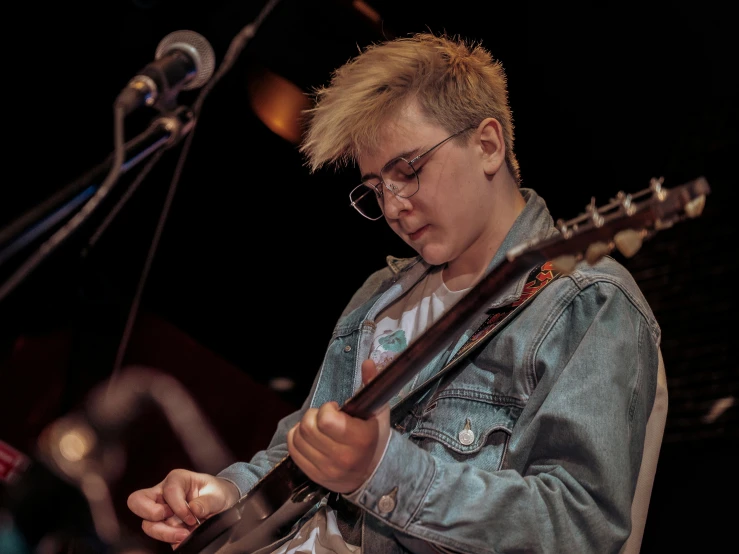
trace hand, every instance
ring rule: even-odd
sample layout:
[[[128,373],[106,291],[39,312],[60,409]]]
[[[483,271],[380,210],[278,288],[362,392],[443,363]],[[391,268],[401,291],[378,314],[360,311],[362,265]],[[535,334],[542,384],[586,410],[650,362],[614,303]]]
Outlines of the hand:
[[[196,517],[201,521],[233,505],[239,498],[239,491],[234,484],[226,480],[207,474],[178,469],[170,472],[164,480],[153,487],[135,491],[128,498],[127,504],[130,510],[143,519],[142,528],[147,535],[155,539],[169,543],[174,547],[184,540],[197,525]]]
[[[367,420],[352,417],[340,410],[337,402],[328,402],[317,409],[312,407],[304,415],[300,422],[289,431],[287,437],[288,453],[308,478],[334,492],[345,493],[353,492],[363,484],[370,476],[380,461],[390,434],[389,410],[387,406],[376,415]],[[378,374],[375,364],[372,360],[365,360],[362,365],[362,380],[365,385]]]

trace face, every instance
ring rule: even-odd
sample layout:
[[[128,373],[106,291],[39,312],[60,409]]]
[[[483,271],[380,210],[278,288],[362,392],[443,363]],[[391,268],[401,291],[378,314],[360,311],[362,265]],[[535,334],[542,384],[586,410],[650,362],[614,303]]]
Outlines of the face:
[[[489,252],[491,243],[502,240],[496,233],[493,210],[495,190],[486,163],[487,153],[480,140],[480,128],[469,131],[473,134],[467,141],[464,136],[446,142],[414,164],[420,181],[419,191],[409,198],[398,197],[384,189],[384,217],[394,232],[424,258],[426,262],[434,265],[462,263],[467,266],[487,264],[494,252]],[[424,152],[450,135],[450,131],[426,121],[415,107],[410,107],[401,118],[385,128],[381,147],[357,160],[363,176],[377,175],[389,160],[401,156],[408,160]]]

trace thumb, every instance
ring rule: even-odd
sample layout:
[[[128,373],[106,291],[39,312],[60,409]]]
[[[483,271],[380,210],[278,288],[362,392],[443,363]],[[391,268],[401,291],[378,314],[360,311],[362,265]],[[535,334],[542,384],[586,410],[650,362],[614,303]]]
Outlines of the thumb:
[[[378,372],[375,362],[371,358],[363,361],[361,368],[362,374],[362,383],[365,385],[375,378]]]
[[[234,504],[239,498],[239,491],[235,484],[227,480],[211,476],[209,476],[208,482],[201,489],[201,494],[191,500],[189,504],[190,509],[194,516],[201,520],[220,512]]]
[[[210,494],[204,494],[192,500],[189,503],[190,510],[194,516],[201,520],[205,519],[223,510],[227,506],[222,495]]]
[[[208,516],[219,511],[221,511],[213,505],[222,504],[222,502],[217,502],[216,499],[208,495],[202,495],[191,501],[189,503],[190,510],[194,516],[201,520],[205,519]]]

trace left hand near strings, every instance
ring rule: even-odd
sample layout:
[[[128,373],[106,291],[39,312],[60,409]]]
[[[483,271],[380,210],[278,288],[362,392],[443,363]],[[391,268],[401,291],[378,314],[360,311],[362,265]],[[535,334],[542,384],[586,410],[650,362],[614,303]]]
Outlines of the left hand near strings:
[[[299,422],[287,434],[288,453],[307,477],[316,483],[332,491],[340,493],[349,493],[355,491],[369,478],[381,459],[390,433],[389,410],[387,406],[376,415],[366,420],[353,417],[341,411],[337,403],[332,401],[324,404],[318,408],[310,408]],[[375,364],[372,360],[365,360],[362,365],[362,380],[365,385],[378,374]]]

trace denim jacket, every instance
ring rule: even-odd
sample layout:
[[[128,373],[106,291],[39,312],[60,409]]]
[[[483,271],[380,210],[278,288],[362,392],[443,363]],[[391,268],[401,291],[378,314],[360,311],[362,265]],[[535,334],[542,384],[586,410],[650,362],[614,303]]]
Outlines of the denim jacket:
[[[638,286],[625,268],[608,256],[594,265],[580,263],[573,272],[552,282],[506,325],[431,386],[414,395],[412,388],[434,375],[486,318],[486,310],[510,303],[521,295],[527,275],[506,285],[480,309],[480,321],[470,327],[454,345],[440,345],[438,354],[391,403],[391,437],[381,462],[363,488],[344,498],[362,509],[362,553],[431,552],[500,553],[506,552],[597,553],[618,552],[630,534],[630,512],[642,455],[646,425],[656,391],[660,329]],[[269,447],[255,455],[250,463],[237,462],[218,475],[234,482],[243,494],[287,454],[286,434],[308,407],[317,407],[329,400],[344,403],[361,385],[361,362],[369,356],[376,315],[421,279],[431,267],[420,258],[400,259],[389,257],[387,267],[371,275],[352,299],[338,321],[310,393],[301,410],[281,420]],[[558,233],[543,199],[530,189],[521,189],[527,202],[487,271],[505,262],[506,252],[529,239]]]

